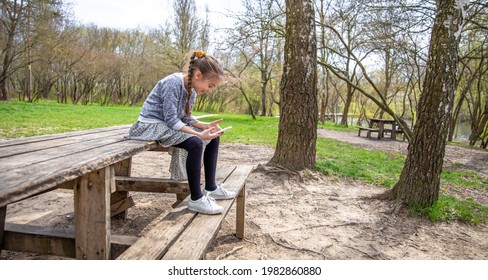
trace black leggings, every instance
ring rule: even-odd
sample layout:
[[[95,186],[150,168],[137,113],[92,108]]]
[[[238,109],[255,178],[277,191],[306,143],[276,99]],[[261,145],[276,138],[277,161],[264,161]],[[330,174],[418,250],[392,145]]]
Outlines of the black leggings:
[[[201,173],[202,151],[203,153],[203,159],[205,175],[205,190],[211,191],[216,189],[216,178],[215,178],[219,146],[220,138],[214,138],[206,145],[204,153],[203,150],[203,141],[195,135],[181,143],[174,146],[174,147],[181,148],[187,151],[188,155],[186,163],[186,169],[191,198],[193,200],[197,200],[203,196],[200,185],[201,185]]]

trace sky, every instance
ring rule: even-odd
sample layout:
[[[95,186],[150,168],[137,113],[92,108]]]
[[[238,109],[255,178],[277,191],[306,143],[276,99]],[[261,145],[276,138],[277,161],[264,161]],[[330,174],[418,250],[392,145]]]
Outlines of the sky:
[[[72,4],[72,8],[77,21],[83,24],[94,24],[100,27],[108,27],[122,30],[131,29],[146,29],[157,28],[165,23],[172,14],[172,0],[67,0]],[[227,27],[232,24],[232,20],[222,14],[229,14],[229,11],[235,11],[241,7],[241,0],[194,0],[197,6],[197,10],[202,13],[202,19],[207,4],[210,11],[210,21],[212,26],[216,28],[221,27]]]

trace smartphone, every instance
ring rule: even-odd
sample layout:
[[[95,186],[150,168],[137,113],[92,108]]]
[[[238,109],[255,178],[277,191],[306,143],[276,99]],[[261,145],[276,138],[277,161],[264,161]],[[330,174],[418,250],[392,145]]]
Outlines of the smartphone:
[[[232,126],[230,126],[225,128],[224,128],[215,132],[212,132],[212,134],[220,134],[227,130],[232,128]]]

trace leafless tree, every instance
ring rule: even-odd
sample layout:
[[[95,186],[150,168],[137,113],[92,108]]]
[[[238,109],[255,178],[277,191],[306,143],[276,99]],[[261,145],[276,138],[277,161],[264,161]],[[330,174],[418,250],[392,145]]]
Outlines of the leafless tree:
[[[284,54],[285,59],[280,87],[280,115],[278,139],[275,152],[269,164],[281,166],[290,170],[315,169],[318,114],[317,99],[317,56],[314,6],[311,0],[286,0],[286,9],[285,48]]]

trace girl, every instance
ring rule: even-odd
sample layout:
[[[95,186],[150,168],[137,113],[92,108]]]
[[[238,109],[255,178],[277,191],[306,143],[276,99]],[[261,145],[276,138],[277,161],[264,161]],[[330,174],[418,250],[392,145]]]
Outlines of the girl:
[[[211,133],[220,129],[219,124],[222,120],[218,120],[210,123],[201,122],[191,117],[192,108],[196,97],[210,92],[222,82],[224,73],[222,67],[216,59],[201,51],[192,53],[186,73],[175,73],[166,77],[158,82],[143,104],[138,120],[130,129],[128,138],[140,140],[157,140],[160,145],[166,147],[174,147],[182,149],[188,153],[185,166],[190,192],[190,200],[187,205],[190,210],[207,214],[222,214],[223,208],[216,203],[214,199],[230,199],[235,196],[235,192],[225,190],[222,185],[217,185],[215,177],[219,145],[220,134]],[[205,190],[203,193],[200,186],[202,155],[205,173]]]

